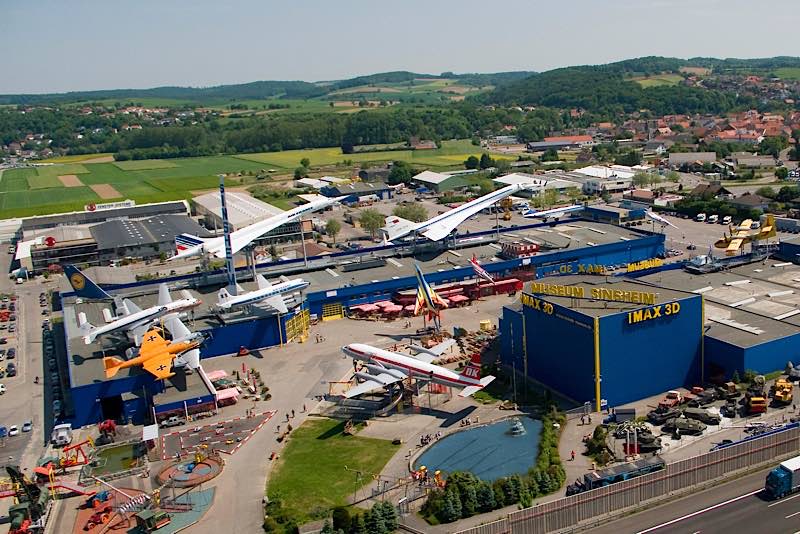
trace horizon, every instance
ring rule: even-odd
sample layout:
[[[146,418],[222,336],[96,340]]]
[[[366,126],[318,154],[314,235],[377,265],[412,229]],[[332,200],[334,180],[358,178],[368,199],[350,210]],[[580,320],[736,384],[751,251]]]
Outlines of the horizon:
[[[776,17],[770,28],[770,38],[755,41],[711,39],[697,27],[733,28],[763,17],[763,8],[741,0],[694,2],[690,0],[615,0],[599,6],[589,0],[575,0],[566,15],[556,5],[535,6],[520,0],[504,3],[504,12],[515,16],[506,22],[501,17],[483,26],[476,24],[486,7],[475,0],[445,1],[430,5],[419,0],[408,1],[400,11],[388,5],[363,10],[364,3],[354,0],[332,5],[315,0],[299,5],[265,5],[255,0],[240,0],[233,9],[203,0],[186,10],[182,5],[143,0],[121,22],[119,9],[97,0],[66,4],[50,0],[34,5],[5,5],[0,8],[0,44],[7,52],[4,65],[8,75],[0,79],[0,94],[37,94],[165,87],[211,87],[263,81],[332,81],[385,72],[406,71],[424,74],[529,71],[541,72],[571,66],[605,64],[639,57],[656,56],[681,58],[704,57],[745,59],[800,55],[800,48],[792,40],[792,17]],[[771,7],[775,13],[794,10],[789,0],[776,0]],[[37,21],[38,35],[31,40],[30,20]],[[566,24],[539,24],[541,20],[557,20],[567,18]],[[689,28],[679,22],[688,19],[694,22]],[[568,34],[568,45],[557,45]],[[230,17],[234,25],[219,25]]]

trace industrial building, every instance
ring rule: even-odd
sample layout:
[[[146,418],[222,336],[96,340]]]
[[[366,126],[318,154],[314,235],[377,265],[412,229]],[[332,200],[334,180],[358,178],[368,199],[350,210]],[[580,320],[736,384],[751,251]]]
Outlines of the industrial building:
[[[44,271],[52,264],[63,265],[69,263],[92,265],[103,265],[115,260],[126,258],[154,259],[163,254],[171,255],[175,248],[174,242],[176,234],[189,233],[203,238],[211,235],[187,215],[168,214],[139,219],[113,219],[90,225],[63,226],[25,231],[21,240],[17,244],[15,259],[20,262],[20,266],[34,272]]]
[[[635,229],[610,226],[586,221],[559,222],[555,233],[551,225],[538,224],[514,229],[510,237],[538,244],[539,254],[502,260],[495,230],[470,234],[448,251],[440,242],[420,247],[416,258],[396,257],[396,246],[379,246],[372,249],[275,262],[259,266],[259,271],[269,278],[292,273],[310,282],[301,306],[283,316],[258,314],[231,319],[220,318],[209,308],[197,308],[187,324],[194,330],[210,334],[201,351],[201,358],[233,354],[243,346],[251,350],[285,343],[302,334],[312,314],[324,320],[343,318],[346,307],[388,299],[398,292],[415,288],[414,263],[419,264],[429,282],[436,285],[472,279],[476,275],[465,259],[476,255],[488,272],[502,277],[519,273],[528,278],[581,269],[587,265],[602,266],[610,270],[653,257],[664,250],[664,237]],[[140,369],[125,369],[112,379],[105,379],[101,355],[118,354],[131,344],[119,341],[119,336],[106,336],[86,346],[78,331],[78,314],[85,313],[89,323],[103,324],[103,309],[110,304],[81,301],[70,292],[60,294],[64,317],[64,351],[67,356],[67,374],[71,401],[67,407],[67,419],[75,426],[83,426],[109,417],[139,421],[179,409],[202,409],[214,400],[215,392],[202,371],[188,375],[181,373],[165,381],[158,381]],[[143,308],[155,304],[158,283],[166,282],[173,288],[188,288],[205,303],[213,303],[219,284],[212,285],[200,275],[184,275],[161,280],[106,287],[115,294],[127,296]],[[247,280],[247,269],[240,269],[241,283],[247,291],[255,286]]]
[[[235,231],[281,213],[283,210],[253,197],[248,194],[234,191],[227,191],[226,198],[228,217],[231,231]],[[221,210],[220,191],[214,191],[193,198],[192,203],[195,213],[205,226],[210,229],[223,229]]]
[[[342,203],[353,203],[369,201],[387,200],[392,198],[395,190],[384,182],[376,181],[374,182],[357,182],[348,184],[334,183],[329,184],[319,190],[321,194],[328,197],[336,197],[345,196]]]

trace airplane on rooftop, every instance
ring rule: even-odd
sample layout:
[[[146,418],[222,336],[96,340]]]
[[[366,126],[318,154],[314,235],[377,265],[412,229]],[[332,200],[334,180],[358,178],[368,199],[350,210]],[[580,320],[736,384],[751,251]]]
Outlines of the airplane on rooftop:
[[[661,216],[650,210],[645,210],[645,216],[653,221],[661,224],[670,226],[674,228],[678,228],[676,225],[670,222],[665,218]]]
[[[285,224],[296,220],[305,215],[328,207],[343,200],[347,196],[342,196],[316,200],[266,219],[230,233],[232,254],[236,253],[263,235]],[[224,237],[202,238],[186,233],[175,236],[177,254],[168,259],[172,260],[189,257],[206,253],[218,258],[226,258]]]
[[[385,242],[390,243],[410,235],[416,236],[420,235],[432,241],[438,241],[446,237],[456,230],[458,226],[470,217],[513,194],[531,187],[525,184],[513,184],[473,200],[423,222],[417,223],[392,215],[385,218],[386,225],[381,229]]]
[[[538,218],[546,222],[551,219],[557,221],[567,214],[579,212],[585,209],[585,205],[579,204],[581,205],[574,205],[539,211],[532,209],[530,209],[522,213],[522,216],[526,218]]]
[[[396,353],[364,344],[354,343],[342,347],[342,352],[354,360],[354,366],[361,361],[364,371],[356,370],[355,375],[361,382],[347,391],[343,396],[350,398],[381,389],[404,380],[410,377],[451,387],[463,388],[458,396],[468,397],[490,384],[496,378],[492,376],[481,377],[479,355],[468,364],[461,373],[430,363],[442,354],[443,350],[454,343],[445,343],[431,349],[417,350],[414,356]]]
[[[188,291],[183,290],[181,299],[173,300],[166,284],[159,284],[158,304],[148,308],[142,309],[129,299],[116,299],[104,291],[86,275],[70,264],[65,269],[70,283],[78,296],[90,298],[101,298],[115,301],[118,316],[114,317],[105,309],[104,314],[108,314],[106,325],[95,327],[87,321],[86,314],[81,311],[78,315],[78,326],[86,344],[90,344],[99,336],[122,330],[132,333],[136,345],[140,344],[143,336],[152,324],[161,319],[167,320],[173,316],[177,317],[180,313],[196,307],[202,304],[200,300],[191,296]]]
[[[285,294],[299,291],[309,286],[309,282],[299,278],[290,280],[285,277],[281,277],[281,282],[273,285],[260,273],[257,277],[258,289],[250,292],[245,292],[235,295],[231,295],[226,288],[220,289],[218,293],[218,306],[226,311],[232,307],[251,305],[263,302],[283,315],[288,312],[283,296]]]
[[[195,334],[189,339],[181,341],[168,341],[159,334],[157,329],[152,329],[146,333],[136,357],[128,360],[123,360],[113,357],[103,357],[103,363],[107,378],[112,378],[122,369],[136,366],[140,366],[158,379],[164,379],[175,375],[171,370],[173,362],[177,356],[187,351],[196,349],[202,341],[202,334]]]

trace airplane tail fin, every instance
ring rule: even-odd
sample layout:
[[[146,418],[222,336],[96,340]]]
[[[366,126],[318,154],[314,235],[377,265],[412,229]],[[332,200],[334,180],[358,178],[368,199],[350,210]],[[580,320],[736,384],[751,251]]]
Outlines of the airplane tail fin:
[[[465,367],[460,374],[461,377],[467,378],[473,380],[481,380],[481,368],[480,353],[474,353],[469,363]]]
[[[256,278],[257,278],[257,283],[259,291],[260,290],[268,289],[272,287],[272,286],[269,282],[263,275],[259,274],[258,274]]]
[[[114,357],[104,357],[103,362],[105,373],[107,378],[111,378],[115,376],[125,362],[124,361]]]
[[[191,234],[184,233],[175,236],[175,240],[176,254],[170,258],[170,260],[188,257],[196,255],[202,252],[205,240]]]
[[[87,344],[93,342],[95,338],[94,332],[96,328],[90,323],[87,320],[86,314],[83,312],[79,312],[78,317],[78,325],[80,334],[83,336]]]
[[[76,295],[80,297],[95,300],[112,300],[112,297],[81,271],[74,265],[71,264],[64,267],[64,271]]]
[[[218,292],[218,305],[223,306],[227,305],[227,303],[233,298],[227,289],[228,288],[221,288]]]
[[[411,230],[415,224],[411,221],[395,216],[388,216],[385,220],[385,226],[381,229],[385,237],[385,240],[390,242]]]

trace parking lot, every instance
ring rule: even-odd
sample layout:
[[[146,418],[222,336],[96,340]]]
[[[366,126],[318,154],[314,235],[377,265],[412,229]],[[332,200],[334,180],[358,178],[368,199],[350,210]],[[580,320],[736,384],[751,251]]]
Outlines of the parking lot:
[[[217,423],[187,428],[167,434],[162,434],[162,458],[165,459],[189,452],[194,451],[198,446],[207,445],[209,449],[228,454],[233,454],[257,431],[277,413],[274,411],[268,411],[249,417],[241,417]],[[169,429],[163,429],[163,433]]]

